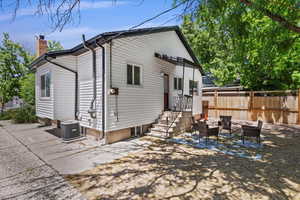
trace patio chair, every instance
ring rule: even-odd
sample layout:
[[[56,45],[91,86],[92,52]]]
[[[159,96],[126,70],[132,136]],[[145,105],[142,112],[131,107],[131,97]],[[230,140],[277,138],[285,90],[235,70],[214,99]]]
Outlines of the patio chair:
[[[258,125],[256,126],[242,125],[242,132],[241,139],[243,142],[244,145],[244,140],[245,136],[250,137],[256,137],[257,141],[257,143],[261,144],[259,143],[261,142],[260,137],[261,131],[263,124],[264,123],[260,120],[258,120]]]
[[[205,123],[207,122],[202,122],[200,121],[198,122],[199,126],[199,144],[200,142],[200,136],[205,136],[206,138],[206,145],[210,136],[216,136],[217,138],[217,143],[218,141],[219,127],[209,128],[209,126]]]
[[[194,132],[199,130],[199,126],[198,121],[201,119],[196,119],[196,117],[192,116],[191,129],[191,130],[193,134]]]
[[[228,130],[231,136],[232,133],[231,128],[231,126],[232,123],[231,122],[232,116],[220,116],[220,121],[218,121],[218,124],[221,128],[221,130]]]

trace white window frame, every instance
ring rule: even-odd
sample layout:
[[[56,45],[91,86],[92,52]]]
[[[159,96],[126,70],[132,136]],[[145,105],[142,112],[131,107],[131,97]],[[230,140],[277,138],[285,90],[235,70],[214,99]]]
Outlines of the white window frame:
[[[143,85],[143,66],[140,64],[129,62],[127,62],[126,65],[126,85],[130,87],[142,87]],[[134,78],[134,67],[139,67],[140,69],[140,83],[139,85],[135,85],[134,82],[135,81]],[[132,84],[128,84],[127,68],[128,65],[131,65],[132,67]]]
[[[176,75],[173,79],[173,88],[175,91],[179,91],[177,90],[181,91],[184,86],[183,82],[183,78],[181,77],[176,77]],[[177,79],[176,84],[177,82],[176,88],[175,90],[174,78],[175,79]],[[180,90],[178,86],[180,85],[179,84],[179,80],[181,79],[181,88]]]
[[[143,134],[143,126],[134,126],[136,127],[131,127],[130,131],[133,131],[132,130],[133,128],[134,132],[134,133],[131,132],[131,136],[136,137],[141,137]],[[138,135],[137,131],[138,133],[138,128],[140,131],[140,135]]]
[[[50,99],[51,97],[51,89],[52,75],[50,71],[46,71],[46,72],[40,74],[39,79],[39,93],[40,93],[39,95],[40,99]],[[46,96],[46,87],[47,89],[46,85],[47,81],[46,83],[46,77],[48,73],[50,76],[50,83],[49,90],[50,88],[49,95],[50,96]],[[45,88],[44,93],[45,91],[45,96],[41,96],[43,95],[42,87],[42,83],[41,80],[42,76],[45,76]]]

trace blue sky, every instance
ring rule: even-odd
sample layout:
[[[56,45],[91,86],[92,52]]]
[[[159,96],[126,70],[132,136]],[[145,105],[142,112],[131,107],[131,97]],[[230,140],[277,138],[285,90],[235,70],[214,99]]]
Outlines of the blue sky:
[[[117,0],[117,3],[114,3],[110,0],[81,0],[81,19],[74,24],[70,24],[65,27],[62,32],[57,31],[55,32],[52,31],[50,22],[48,20],[47,16],[40,16],[34,15],[34,7],[27,7],[23,6],[19,11],[16,19],[12,21],[12,10],[0,11],[0,32],[8,32],[12,40],[16,41],[24,45],[28,50],[33,51],[35,46],[34,41],[34,35],[44,34],[48,40],[55,40],[60,41],[64,48],[70,48],[79,43],[80,43],[82,34],[86,34],[86,37],[89,38],[102,32],[127,29],[171,7],[174,0]],[[162,16],[155,20],[143,25],[143,27],[174,25],[180,25],[180,20],[173,16],[180,13],[181,8],[180,7],[175,10]]]

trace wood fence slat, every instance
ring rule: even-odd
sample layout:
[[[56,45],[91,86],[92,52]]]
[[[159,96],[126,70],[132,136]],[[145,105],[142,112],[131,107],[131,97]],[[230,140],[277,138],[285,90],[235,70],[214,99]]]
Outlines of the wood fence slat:
[[[300,124],[300,89],[296,91],[287,90],[289,91],[242,91],[222,92],[215,90],[211,96],[207,96],[205,92],[203,92],[203,100],[209,101],[208,108],[208,112],[210,117],[215,117],[219,118],[220,115],[231,115],[233,119],[250,120],[255,120],[261,119],[266,122],[275,123]],[[276,96],[272,95],[272,93],[276,93]],[[248,95],[244,95],[247,93]],[[298,93],[298,95],[294,95]]]

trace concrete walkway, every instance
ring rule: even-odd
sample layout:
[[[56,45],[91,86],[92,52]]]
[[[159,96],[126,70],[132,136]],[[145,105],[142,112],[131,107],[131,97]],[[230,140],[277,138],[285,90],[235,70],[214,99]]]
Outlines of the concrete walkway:
[[[12,124],[8,121],[0,121],[0,199],[82,199],[81,195],[66,182],[61,175],[64,174],[75,174],[92,168],[100,164],[105,163],[124,156],[131,152],[142,150],[145,145],[146,147],[149,143],[136,139],[102,146],[97,142],[89,139],[80,141],[73,143],[63,143],[61,139],[47,132],[51,127],[38,128],[38,124],[28,124],[20,125]]]

